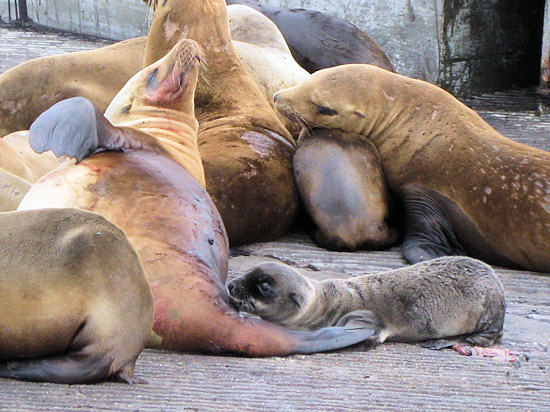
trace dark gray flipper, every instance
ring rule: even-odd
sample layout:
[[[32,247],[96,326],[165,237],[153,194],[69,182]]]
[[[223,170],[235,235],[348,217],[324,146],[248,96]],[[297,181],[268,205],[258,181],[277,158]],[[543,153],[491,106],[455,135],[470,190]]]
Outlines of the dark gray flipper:
[[[73,352],[64,355],[47,358],[11,361],[6,363],[0,363],[0,378],[18,379],[22,380],[72,384],[91,383],[100,381],[106,378],[109,372],[111,364],[101,355],[90,356],[79,352]]]
[[[369,350],[377,346],[381,343],[380,338],[380,332],[383,324],[373,312],[365,310],[356,310],[347,314],[340,319],[337,324],[338,326],[357,327],[367,328],[373,331],[373,334],[359,345],[359,349],[364,350]]]
[[[436,196],[432,195],[429,190],[424,190],[420,188],[412,187],[405,190],[403,196],[406,218],[406,233],[402,248],[403,254],[409,263],[413,264],[444,256],[467,255],[455,235],[450,221],[444,208],[440,203]]]
[[[459,343],[459,340],[436,339],[435,339],[427,341],[421,343],[421,346],[432,350],[439,350],[451,347],[454,345]]]
[[[74,97],[57,103],[40,115],[32,124],[29,131],[29,144],[38,154],[51,149],[58,156],[66,155],[76,158],[77,162],[101,150],[100,138],[98,136],[98,124],[107,121],[95,108],[88,99],[81,97]]]
[[[324,352],[343,348],[363,342],[372,336],[376,332],[372,329],[353,325],[349,326],[343,326],[327,327],[314,331],[292,331],[289,333],[301,341],[293,353],[298,354],[308,354],[320,352]]]

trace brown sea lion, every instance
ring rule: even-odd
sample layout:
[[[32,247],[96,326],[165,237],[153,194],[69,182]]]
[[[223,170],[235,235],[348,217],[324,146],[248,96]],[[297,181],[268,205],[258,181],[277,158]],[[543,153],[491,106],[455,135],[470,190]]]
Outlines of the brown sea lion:
[[[278,262],[262,263],[228,284],[231,302],[241,310],[294,329],[312,329],[361,320],[376,332],[364,342],[367,349],[387,341],[415,342],[433,340],[428,346],[437,349],[454,345],[460,339],[472,344],[482,346],[492,345],[501,337],[505,313],[505,301],[503,287],[491,267],[480,261],[465,257],[443,257],[403,268],[346,279],[332,279],[317,281],[305,277],[292,267]]]
[[[300,135],[297,148],[293,158],[293,169],[299,194],[305,208],[315,223],[316,229],[311,237],[320,246],[335,250],[378,249],[392,245],[398,238],[397,230],[388,227],[391,197],[383,175],[381,161],[374,145],[362,136],[331,129],[308,129],[304,128]]]
[[[429,83],[401,76],[370,65],[345,65],[320,71],[312,75],[301,85],[275,93],[276,106],[282,113],[316,127],[334,128],[361,135],[373,142],[380,155],[386,180],[391,189],[404,203],[406,218],[406,232],[402,253],[412,263],[447,255],[470,255],[491,263],[550,273],[550,153],[515,142],[502,136],[473,111],[442,89]]]
[[[392,64],[376,42],[351,23],[330,15],[316,11],[300,9],[289,9],[261,3],[257,0],[227,0],[226,4],[242,4],[254,8],[266,16],[276,24],[286,40],[295,59],[301,67],[312,73],[321,69],[351,63],[363,63],[376,65],[387,70],[394,71]]]
[[[208,192],[212,197],[226,225],[230,242],[234,245],[276,238],[285,232],[293,221],[298,203],[290,159],[295,148],[293,139],[277,118],[275,113],[241,62],[231,42],[226,6],[224,0],[165,0],[157,5],[148,37],[144,61],[147,65],[163,56],[187,29],[188,38],[196,40],[203,50],[207,68],[199,80],[195,100],[196,113],[199,124],[198,138],[201,156],[205,170]]]
[[[109,378],[128,383],[142,382],[133,373],[136,360],[150,335],[153,319],[153,298],[138,257],[122,230],[95,213],[72,209],[42,209],[30,211],[0,213],[0,334],[0,378],[5,378],[75,384],[95,382]]]
[[[364,338],[366,331],[335,328],[299,334],[266,322],[240,317],[227,303],[226,279],[229,253],[224,224],[203,185],[204,175],[197,147],[197,121],[194,115],[194,93],[199,71],[200,48],[192,40],[180,40],[166,56],[136,74],[118,94],[106,111],[110,121],[98,112],[85,98],[75,98],[60,102],[41,115],[30,128],[30,143],[39,152],[50,149],[59,154],[65,153],[79,161],[76,165],[63,165],[38,181],[23,199],[19,209],[43,207],[75,207],[99,213],[122,228],[142,259],[147,280],[151,286],[155,302],[155,315],[153,329],[162,339],[149,345],[181,351],[232,352],[254,356],[280,355],[294,353],[306,353],[343,347]]]

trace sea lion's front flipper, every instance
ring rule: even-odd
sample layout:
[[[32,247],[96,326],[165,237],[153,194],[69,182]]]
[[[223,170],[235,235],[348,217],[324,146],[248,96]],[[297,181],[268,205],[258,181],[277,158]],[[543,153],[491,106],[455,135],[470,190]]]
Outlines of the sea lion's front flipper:
[[[348,326],[344,326],[326,327],[315,331],[307,332],[297,331],[292,333],[299,340],[299,344],[293,353],[300,354],[308,354],[329,351],[343,348],[363,342],[370,338],[376,330],[363,327],[358,327],[355,325]]]
[[[88,99],[81,97],[75,97],[58,102],[40,115],[32,124],[29,130],[29,144],[38,154],[51,149],[58,156],[66,155],[76,158],[77,162],[101,150],[100,140],[98,136],[98,116],[100,120],[104,116],[99,113]]]
[[[39,116],[32,124],[29,131],[29,144],[38,154],[51,149],[58,157],[65,154],[76,159],[77,163],[89,156],[102,151],[121,151],[127,149],[140,149],[149,144],[154,144],[151,138],[145,134],[140,134],[127,128],[114,126],[103,114],[98,111],[88,99],[81,97],[75,97],[58,102]]]
[[[457,239],[447,212],[435,194],[429,190],[418,187],[409,187],[404,190],[404,202],[406,218],[406,233],[402,248],[403,254],[409,263],[413,264],[445,256],[460,255],[467,255],[462,246]]]
[[[0,363],[0,378],[20,379],[21,380],[60,383],[73,384],[97,382],[106,378],[109,372],[111,365],[103,355],[92,356],[78,352],[72,352],[64,355],[48,358],[11,361],[6,363]]]

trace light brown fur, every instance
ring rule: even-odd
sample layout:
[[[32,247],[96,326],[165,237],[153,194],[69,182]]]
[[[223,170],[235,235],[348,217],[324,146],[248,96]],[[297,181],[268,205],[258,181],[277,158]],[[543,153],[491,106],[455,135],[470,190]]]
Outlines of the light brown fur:
[[[89,383],[112,377],[130,383],[140,381],[133,376],[135,362],[151,332],[153,317],[153,299],[137,255],[121,230],[97,214],[73,209],[42,209],[22,212],[0,213],[0,349],[0,377],[68,383]]]
[[[335,128],[364,136],[374,143],[381,157],[384,173],[391,190],[404,200],[411,213],[406,217],[436,217],[438,224],[445,226],[445,236],[450,245],[443,253],[437,241],[428,247],[436,245],[435,255],[467,253],[493,263],[546,272],[550,271],[550,153],[504,138],[474,112],[445,91],[429,83],[405,77],[368,65],[346,65],[320,71],[312,75],[301,85],[278,92],[276,106],[282,112],[293,118],[299,119],[313,126]],[[424,259],[426,249],[418,250],[418,239],[414,230],[405,236],[405,248],[416,261]],[[320,114],[318,105],[329,107],[338,114],[329,116]],[[430,231],[442,230],[419,220]],[[425,215],[430,208],[435,209],[430,216]]]

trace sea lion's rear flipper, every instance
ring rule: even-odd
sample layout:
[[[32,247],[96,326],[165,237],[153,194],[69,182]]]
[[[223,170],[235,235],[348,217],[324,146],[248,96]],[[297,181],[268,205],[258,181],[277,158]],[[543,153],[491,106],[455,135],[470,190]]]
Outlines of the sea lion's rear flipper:
[[[10,361],[6,363],[0,363],[0,378],[20,379],[21,380],[60,383],[73,384],[97,382],[104,379],[108,376],[111,364],[105,360],[104,355],[98,355],[92,356],[79,352],[72,352],[64,355],[47,358]]]
[[[416,187],[409,187],[404,190],[404,202],[406,218],[406,233],[402,248],[403,254],[409,263],[413,264],[445,256],[466,255],[462,246],[455,236],[450,219],[436,194],[429,190]]]
[[[370,338],[376,330],[363,327],[359,327],[354,324],[349,326],[343,326],[327,327],[314,331],[294,331],[290,333],[298,339],[299,342],[296,348],[292,353],[301,354],[308,354],[320,352],[324,352],[343,348],[363,342]]]
[[[134,137],[131,133],[127,133],[125,128],[113,126],[104,115],[98,111],[88,99],[81,97],[74,97],[57,103],[41,114],[32,124],[29,130],[29,144],[38,154],[51,149],[58,157],[65,154],[76,159],[77,163],[89,156],[102,151],[120,151],[126,149],[141,149],[144,145],[144,141]]]

